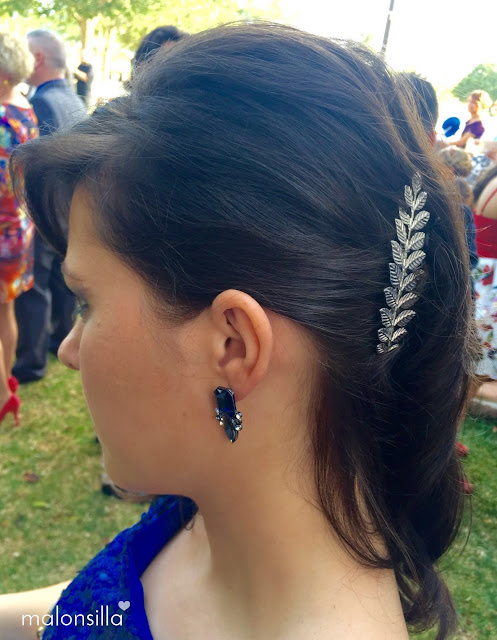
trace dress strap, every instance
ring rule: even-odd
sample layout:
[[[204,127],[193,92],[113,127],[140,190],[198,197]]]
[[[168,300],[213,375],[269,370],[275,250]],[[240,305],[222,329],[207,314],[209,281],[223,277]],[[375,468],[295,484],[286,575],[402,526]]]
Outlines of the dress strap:
[[[497,193],[497,187],[490,195],[485,202],[479,214],[477,215],[483,215],[485,209],[491,200]]]

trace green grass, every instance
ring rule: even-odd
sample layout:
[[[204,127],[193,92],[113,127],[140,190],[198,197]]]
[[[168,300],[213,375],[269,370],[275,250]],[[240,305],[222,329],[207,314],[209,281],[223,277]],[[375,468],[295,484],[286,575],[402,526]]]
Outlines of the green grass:
[[[8,416],[0,425],[0,547],[2,551],[0,559],[0,592],[12,592],[40,587],[70,579],[111,539],[121,530],[133,524],[148,506],[125,503],[114,498],[105,496],[100,492],[101,455],[84,401],[78,373],[64,368],[55,358],[51,358],[48,374],[44,380],[21,387],[22,406],[21,426],[16,428],[12,417]],[[38,474],[39,482],[28,483],[22,478],[25,471]]]
[[[471,525],[463,527],[460,541],[442,561],[441,566],[454,599],[459,616],[460,632],[454,637],[458,640],[497,640],[497,428],[496,423],[468,417],[463,428],[461,440],[470,447],[470,454],[464,463],[466,474],[475,487],[475,492],[471,498]],[[430,640],[435,636],[434,632],[416,636],[417,640]],[[470,528],[470,534],[465,548],[464,543]]]
[[[46,379],[20,388],[23,401],[21,428],[15,428],[11,415],[0,426],[0,593],[31,589],[70,579],[118,532],[134,523],[148,506],[125,503],[100,492],[100,452],[84,402],[78,373],[66,369],[52,357]],[[467,418],[462,438],[472,451],[464,464],[469,478],[476,486],[472,500],[472,524],[468,543],[461,553],[462,542],[441,563],[456,603],[461,627],[456,640],[496,640],[497,635],[497,430],[492,422]],[[36,473],[40,480],[32,484],[23,478],[25,472]],[[419,640],[431,640],[435,634],[428,633],[415,637]]]

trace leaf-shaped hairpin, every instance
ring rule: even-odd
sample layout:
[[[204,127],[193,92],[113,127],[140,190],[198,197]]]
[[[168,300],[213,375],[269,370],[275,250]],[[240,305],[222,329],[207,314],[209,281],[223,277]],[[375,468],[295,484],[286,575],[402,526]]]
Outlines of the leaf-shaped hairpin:
[[[408,333],[405,327],[417,313],[411,308],[418,299],[418,294],[413,293],[417,285],[418,277],[422,272],[420,269],[427,255],[422,250],[425,239],[425,233],[420,231],[428,222],[431,214],[423,209],[427,198],[427,193],[421,190],[421,177],[417,172],[412,179],[412,186],[406,185],[404,189],[404,199],[411,213],[408,213],[403,207],[399,207],[399,218],[395,220],[397,240],[391,240],[393,261],[389,265],[389,270],[391,286],[384,289],[385,297],[388,308],[379,309],[383,327],[377,331],[380,342],[377,346],[377,353],[386,353],[398,349],[400,339]]]

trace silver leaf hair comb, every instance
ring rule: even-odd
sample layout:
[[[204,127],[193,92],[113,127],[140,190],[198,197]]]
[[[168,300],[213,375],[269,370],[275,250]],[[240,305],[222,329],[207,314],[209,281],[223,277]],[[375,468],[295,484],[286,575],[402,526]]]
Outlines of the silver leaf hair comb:
[[[417,172],[412,179],[412,188],[406,184],[404,191],[404,199],[411,213],[408,213],[403,207],[399,207],[399,217],[395,221],[397,240],[391,241],[393,258],[394,262],[389,263],[390,282],[391,286],[384,289],[385,296],[388,307],[380,309],[381,318],[383,327],[377,331],[380,342],[377,346],[377,353],[387,353],[398,348],[400,339],[408,333],[405,327],[417,313],[411,308],[419,297],[414,291],[417,287],[419,276],[424,272],[420,269],[427,255],[422,251],[426,233],[419,231],[425,227],[430,217],[430,212],[423,210],[427,197],[427,193],[421,190],[421,177]]]

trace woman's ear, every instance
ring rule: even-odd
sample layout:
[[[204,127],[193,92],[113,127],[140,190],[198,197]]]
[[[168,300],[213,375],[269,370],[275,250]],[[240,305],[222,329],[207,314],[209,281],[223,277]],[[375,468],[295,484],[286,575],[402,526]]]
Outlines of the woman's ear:
[[[211,306],[211,319],[215,328],[213,345],[215,366],[221,381],[225,380],[227,386],[233,390],[237,400],[241,400],[249,394],[267,373],[273,350],[273,333],[270,321],[266,312],[250,295],[232,288],[223,292],[216,297]]]

